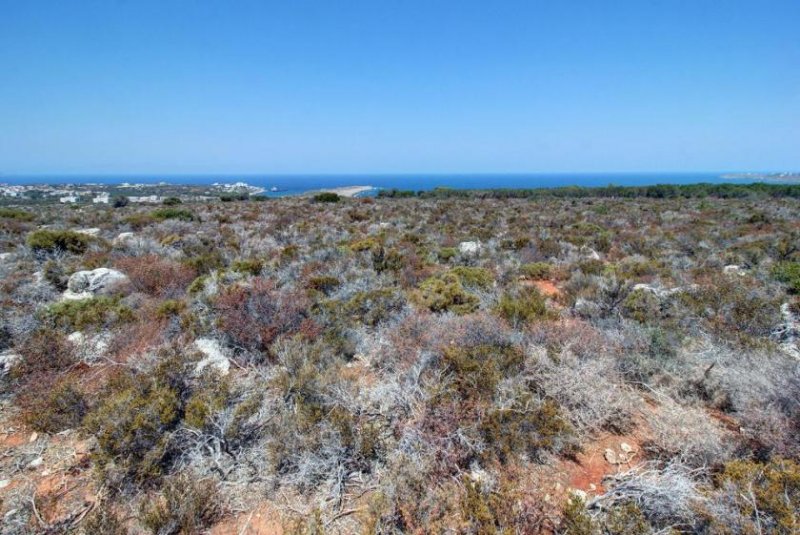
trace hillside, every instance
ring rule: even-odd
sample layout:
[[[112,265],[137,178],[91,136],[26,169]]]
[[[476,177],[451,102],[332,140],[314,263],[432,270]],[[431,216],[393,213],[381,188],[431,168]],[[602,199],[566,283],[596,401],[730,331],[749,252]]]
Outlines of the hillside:
[[[0,509],[3,533],[287,533],[609,533],[797,533],[800,522],[800,203],[795,187],[761,185],[734,191],[723,186],[690,194],[624,195],[618,190],[529,195],[389,192],[377,198],[345,199],[328,192],[309,198],[183,202],[173,197],[167,206],[124,203],[65,205],[39,203],[0,208]]]

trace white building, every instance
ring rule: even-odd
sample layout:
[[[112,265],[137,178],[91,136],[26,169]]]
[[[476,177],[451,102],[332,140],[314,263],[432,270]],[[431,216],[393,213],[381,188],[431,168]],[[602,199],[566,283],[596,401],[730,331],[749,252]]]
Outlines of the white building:
[[[157,203],[161,201],[161,198],[157,195],[152,195],[148,196],[129,196],[130,202],[137,203]]]
[[[94,197],[92,201],[96,204],[100,203],[104,204],[108,204],[110,199],[110,194],[106,192],[102,192],[104,193],[100,193],[95,197]]]

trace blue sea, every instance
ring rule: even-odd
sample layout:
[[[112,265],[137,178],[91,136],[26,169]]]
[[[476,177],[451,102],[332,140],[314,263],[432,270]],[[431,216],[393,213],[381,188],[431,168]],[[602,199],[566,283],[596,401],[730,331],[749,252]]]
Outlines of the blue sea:
[[[17,184],[119,184],[123,182],[153,184],[164,182],[172,184],[201,185],[242,182],[267,189],[266,194],[272,196],[290,195],[318,189],[357,185],[372,186],[379,189],[428,190],[440,187],[463,189],[508,188],[551,188],[569,186],[591,187],[612,185],[627,186],[661,184],[726,183],[751,183],[758,180],[751,178],[723,178],[730,172],[696,173],[649,172],[645,173],[543,173],[521,174],[342,174],[274,175],[268,174],[150,175],[68,175],[0,176],[0,183]]]

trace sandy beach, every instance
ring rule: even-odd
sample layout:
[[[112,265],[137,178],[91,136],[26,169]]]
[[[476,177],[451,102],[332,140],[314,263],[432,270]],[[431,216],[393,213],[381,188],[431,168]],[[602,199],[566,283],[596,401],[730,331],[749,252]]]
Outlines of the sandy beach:
[[[361,193],[375,189],[371,186],[368,185],[364,186],[348,186],[344,187],[321,189],[314,193],[325,192],[335,193],[338,195],[344,197],[353,197]]]

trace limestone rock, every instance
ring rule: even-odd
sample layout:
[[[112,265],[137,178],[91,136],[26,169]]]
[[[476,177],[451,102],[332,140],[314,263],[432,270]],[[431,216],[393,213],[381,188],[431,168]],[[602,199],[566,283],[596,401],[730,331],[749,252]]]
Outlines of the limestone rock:
[[[738,265],[727,265],[723,267],[723,273],[727,275],[737,275],[741,276],[746,275],[746,271],[742,267]]]
[[[108,295],[119,289],[123,285],[128,282],[127,276],[117,270],[106,268],[99,268],[89,271],[79,271],[72,274],[68,280],[67,291],[62,295],[66,299],[82,299],[92,297],[96,295]]]
[[[584,259],[593,260],[601,260],[600,254],[595,250],[587,246],[582,246],[580,250],[580,254]]]
[[[197,363],[195,369],[195,373],[199,374],[207,367],[213,368],[223,376],[229,374],[230,362],[218,341],[210,338],[200,338],[194,341],[193,346],[204,355],[204,358]]]
[[[458,247],[460,254],[471,255],[475,255],[479,253],[482,247],[481,242],[474,241],[460,242]]]
[[[106,333],[101,333],[88,337],[81,332],[77,331],[68,335],[67,340],[75,345],[78,357],[85,362],[92,362],[97,360],[105,353],[109,346],[110,340],[110,334]]]
[[[123,245],[130,240],[135,237],[135,233],[131,232],[123,232],[118,235],[113,241],[113,245]]]
[[[76,229],[75,232],[81,234],[94,237],[95,236],[99,235],[99,234],[101,230],[98,228],[89,228],[85,229]]]

